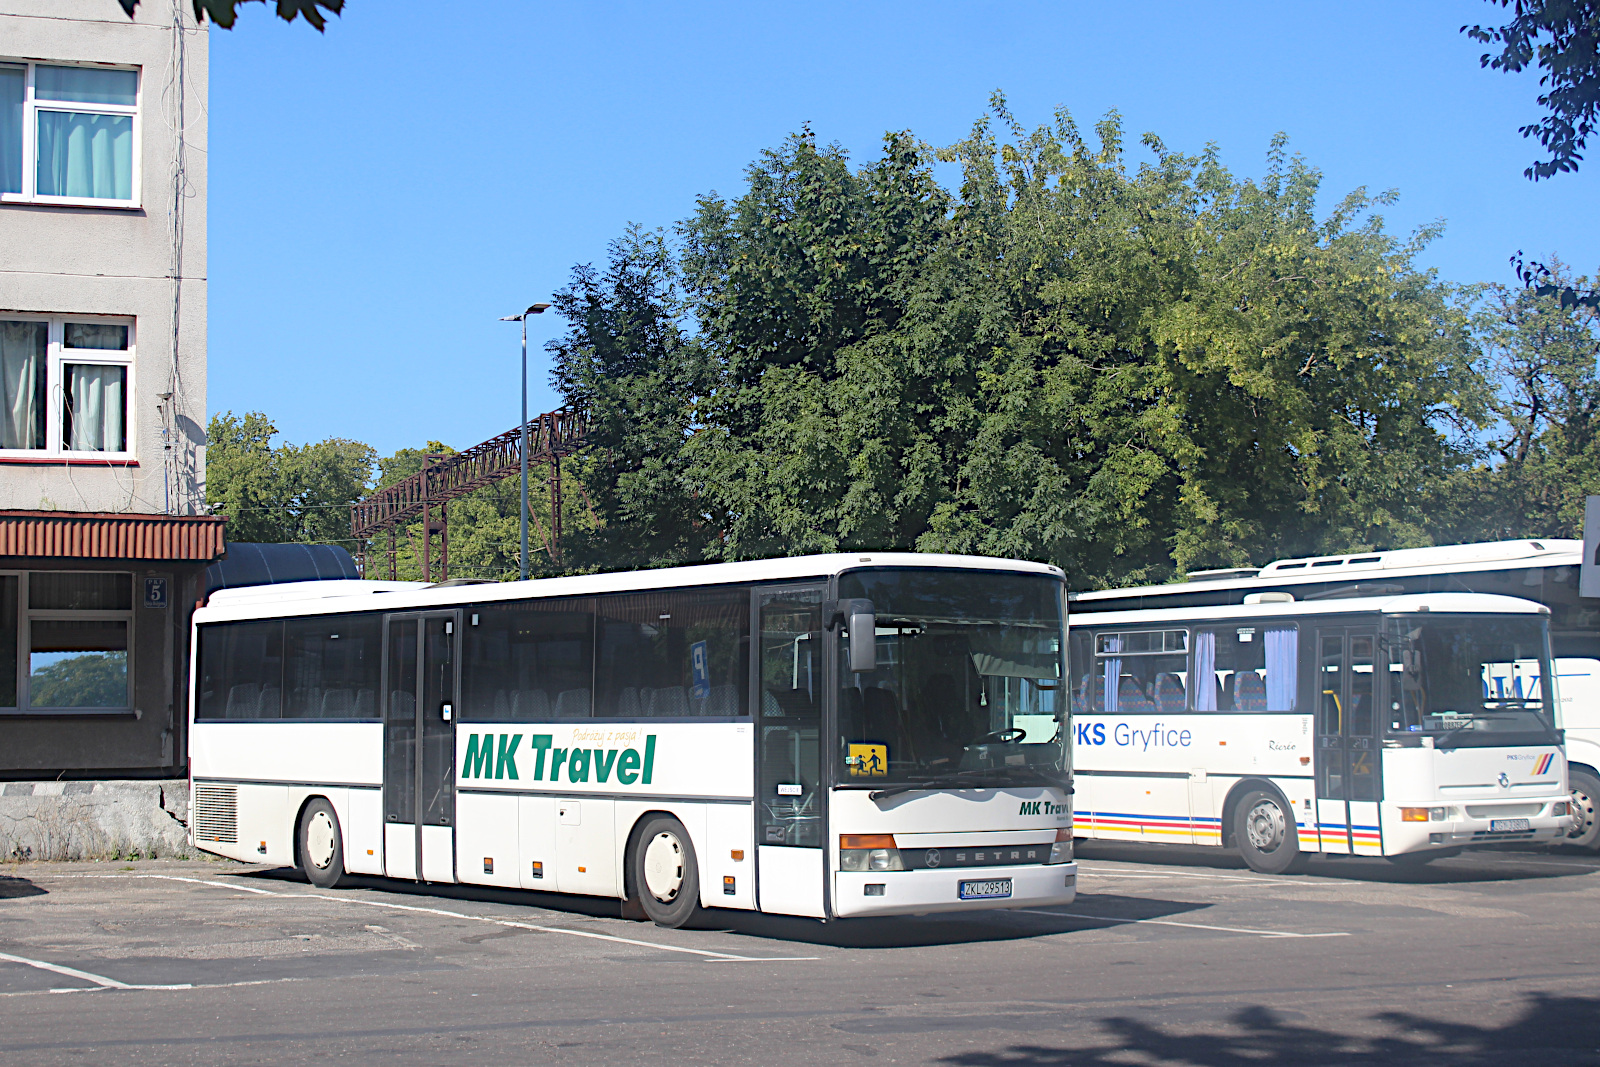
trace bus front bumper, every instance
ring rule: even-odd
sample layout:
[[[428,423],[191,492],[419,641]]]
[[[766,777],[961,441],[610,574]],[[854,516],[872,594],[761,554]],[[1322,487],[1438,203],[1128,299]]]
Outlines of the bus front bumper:
[[[1428,806],[1429,821],[1403,821],[1400,813],[1406,809],[1396,804],[1384,827],[1385,854],[1394,855],[1432,849],[1503,843],[1526,842],[1547,843],[1566,837],[1573,825],[1566,795],[1536,798],[1519,798],[1515,801],[1473,800],[1436,803]]]
[[[835,872],[833,911],[840,918],[986,910],[1067,904],[1075,899],[1077,866],[1075,862],[1066,863],[883,872]],[[1011,893],[1007,896],[962,900],[962,884],[985,892],[995,888],[984,884],[1009,880]]]

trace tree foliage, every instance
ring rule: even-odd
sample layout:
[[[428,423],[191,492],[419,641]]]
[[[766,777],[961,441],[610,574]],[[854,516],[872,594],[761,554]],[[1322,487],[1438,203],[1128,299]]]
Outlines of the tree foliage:
[[[354,551],[356,543],[351,539],[349,506],[366,492],[377,455],[369,445],[340,437],[299,446],[277,443],[278,430],[264,414],[254,411],[238,417],[230,411],[212,415],[208,429],[207,464],[207,500],[214,512],[228,516],[226,537],[233,542],[335,543]]]
[[[1475,374],[1467,311],[1454,290],[1412,264],[1432,230],[1403,241],[1386,234],[1378,211],[1387,200],[1358,191],[1318,217],[1319,173],[1275,141],[1263,180],[1234,178],[1211,151],[1188,157],[1146,136],[1147,161],[1133,163],[1114,112],[1086,138],[1065,111],[1036,131],[1019,127],[997,96],[992,114],[959,143],[935,152],[906,132],[887,135],[881,157],[861,167],[805,130],[754,163],[739,197],[704,196],[671,241],[634,232],[614,247],[606,270],[581,267],[556,304],[573,329],[556,345],[557,384],[570,401],[595,403],[602,427],[587,455],[586,484],[600,520],[587,565],[605,566],[620,546],[636,564],[885,548],[967,552],[1057,561],[1085,585],[1159,579],[1183,569],[1362,546],[1426,543],[1428,492],[1471,463],[1470,430],[1488,413]],[[934,177],[939,161],[960,166],[960,190],[949,192]]]
[[[1512,20],[1501,27],[1463,26],[1460,30],[1477,41],[1498,47],[1500,51],[1482,54],[1481,66],[1514,74],[1536,64],[1543,72],[1537,104],[1547,112],[1541,120],[1520,128],[1523,137],[1536,137],[1551,158],[1536,161],[1525,170],[1525,176],[1534,181],[1577,170],[1588,135],[1594,131],[1600,98],[1600,4],[1595,0],[1488,0],[1512,11]]]
[[[343,11],[344,0],[273,0],[277,17],[291,23],[301,16],[318,32],[322,32],[326,24],[325,12],[336,15]],[[266,0],[192,0],[195,20],[202,23],[208,18],[222,29],[233,29],[237,16],[237,8],[241,3],[266,2]],[[130,19],[134,16],[140,0],[117,0]]]

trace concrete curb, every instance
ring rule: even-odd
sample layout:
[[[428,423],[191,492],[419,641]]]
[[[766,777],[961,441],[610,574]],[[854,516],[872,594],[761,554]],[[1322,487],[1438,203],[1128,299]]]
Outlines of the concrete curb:
[[[0,859],[61,861],[147,857],[189,858],[194,854],[188,845],[189,786],[186,779],[149,781],[127,780],[83,782],[8,782],[0,790]]]

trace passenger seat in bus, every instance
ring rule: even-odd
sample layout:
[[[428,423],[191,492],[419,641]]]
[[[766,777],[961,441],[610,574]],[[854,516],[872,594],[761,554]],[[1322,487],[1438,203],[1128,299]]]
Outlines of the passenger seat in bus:
[[[1251,670],[1241,670],[1235,672],[1232,679],[1234,709],[1241,712],[1262,711],[1267,710],[1267,704],[1265,682],[1260,674]]]
[[[588,718],[592,716],[590,690],[584,687],[561,692],[556,699],[554,709],[554,716],[557,720],[581,718]]]
[[[1118,681],[1118,712],[1124,714],[1146,714],[1155,713],[1157,709],[1155,702],[1148,695],[1135,677],[1129,674],[1122,674]]]
[[[1175,673],[1163,672],[1155,676],[1155,698],[1159,711],[1163,714],[1180,714],[1186,709],[1186,693],[1183,682]]]
[[[687,691],[681,685],[656,689],[644,690],[644,714],[648,717],[680,718],[690,716]]]
[[[692,714],[708,717],[733,717],[738,715],[737,687],[729,685],[712,686],[705,698],[691,698]]]
[[[256,683],[245,683],[232,686],[229,690],[225,712],[225,717],[231,719],[253,719],[258,717],[260,702],[260,686]]]

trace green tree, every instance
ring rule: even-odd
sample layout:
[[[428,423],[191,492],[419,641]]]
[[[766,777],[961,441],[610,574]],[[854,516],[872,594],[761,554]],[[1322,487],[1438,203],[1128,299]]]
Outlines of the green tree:
[[[1551,158],[1534,162],[1524,172],[1532,181],[1577,170],[1588,135],[1594,131],[1600,98],[1600,4],[1593,0],[1487,0],[1513,12],[1512,20],[1500,27],[1464,26],[1460,30],[1479,42],[1499,47],[1499,52],[1482,54],[1480,66],[1514,74],[1536,64],[1544,72],[1539,81],[1544,90],[1536,100],[1547,111],[1543,119],[1519,129],[1524,137],[1537,137]]]
[[[207,467],[207,501],[215,512],[228,516],[227,536],[230,541],[258,542],[335,543],[354,551],[358,546],[350,536],[349,507],[366,493],[377,453],[368,445],[341,437],[298,446],[275,443],[279,431],[265,415],[256,411],[237,417],[230,411],[213,415],[208,426]]]
[[[1524,287],[1489,286],[1474,322],[1484,353],[1482,371],[1494,389],[1489,404],[1494,419],[1485,441],[1483,462],[1456,478],[1451,487],[1449,536],[1462,540],[1581,536],[1585,495],[1600,492],[1600,315],[1590,306],[1563,303],[1559,296]],[[1552,256],[1552,275],[1558,288],[1589,288],[1592,279],[1574,276]]]
[[[560,310],[574,326],[555,354],[569,361],[556,383],[572,402],[596,404],[602,426],[585,458],[602,525],[594,543],[638,564],[837,550],[914,548],[1054,560],[1085,585],[1161,579],[1187,567],[1367,545],[1424,544],[1430,491],[1471,460],[1469,434],[1484,412],[1462,296],[1412,264],[1431,229],[1404,241],[1384,233],[1380,198],[1358,191],[1318,218],[1319,174],[1275,142],[1264,181],[1236,180],[1208,152],[1185,157],[1146,135],[1152,162],[1131,165],[1115,113],[1098,124],[1092,144],[1064,112],[1036,131],[1020,128],[997,95],[993,114],[960,143],[936,153],[905,132],[886,136],[882,157],[859,168],[805,131],[755,163],[740,197],[704,196],[674,242],[620,243],[606,277],[581,267]],[[959,193],[945,191],[932,172],[939,158],[962,167]]]
[[[302,15],[308,23],[319,32],[323,32],[326,22],[325,12],[336,15],[343,11],[344,0],[274,0],[276,16],[287,22],[292,22]],[[203,22],[208,18],[222,29],[233,29],[237,16],[237,8],[241,3],[262,2],[266,0],[193,0],[194,16],[197,22]],[[140,0],[117,0],[130,19],[134,16]]]

